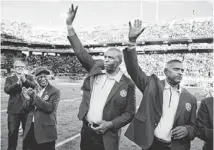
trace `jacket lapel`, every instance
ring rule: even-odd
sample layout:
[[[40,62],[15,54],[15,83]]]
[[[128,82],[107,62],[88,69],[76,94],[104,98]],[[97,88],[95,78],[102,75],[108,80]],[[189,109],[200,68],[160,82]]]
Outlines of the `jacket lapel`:
[[[18,78],[16,74],[15,73],[12,77],[12,82],[17,82],[18,80]]]
[[[159,98],[160,102],[159,100],[160,104],[159,102],[161,108],[160,109],[162,113],[163,101],[163,95],[165,84],[165,80],[161,80],[160,83],[160,92],[159,90],[160,100]]]
[[[183,107],[186,105],[183,103],[187,102],[185,100],[185,96],[183,95],[185,95],[183,90],[182,88],[181,94],[179,98],[178,106],[177,109],[174,121],[174,124],[178,118],[179,115],[183,109]]]
[[[43,99],[44,96],[47,95],[47,94],[51,87],[52,86],[48,83],[47,87],[46,87],[44,92],[43,93],[41,97]]]
[[[106,101],[105,105],[109,102],[112,97],[117,91],[123,83],[123,80],[124,76],[123,74],[119,82],[115,81],[115,82],[110,92]]]

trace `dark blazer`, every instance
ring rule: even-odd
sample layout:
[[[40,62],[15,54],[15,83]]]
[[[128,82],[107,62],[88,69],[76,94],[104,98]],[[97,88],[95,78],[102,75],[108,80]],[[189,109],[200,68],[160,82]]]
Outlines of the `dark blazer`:
[[[144,149],[148,149],[151,145],[153,141],[154,137],[154,131],[160,120],[162,114],[163,96],[163,92],[165,85],[164,80],[160,81],[156,75],[147,76],[141,69],[138,64],[137,55],[136,50],[129,50],[128,48],[123,51],[124,54],[124,58],[127,70],[132,79],[136,85],[143,94],[143,98],[137,113],[132,121],[125,134],[129,139],[137,144]],[[187,127],[188,131],[188,136],[182,139],[176,140],[172,139],[172,143],[171,148],[173,150],[190,150],[190,141],[194,139],[195,133],[195,129],[192,125],[195,123],[197,106],[196,102],[196,98],[190,94],[186,89],[182,89],[176,114],[173,127],[174,128],[178,126],[183,126]],[[191,106],[191,109],[189,110],[186,109],[186,105],[188,102]]]
[[[197,128],[197,137],[198,137],[203,140],[204,140],[205,144],[204,142],[203,150],[213,150],[213,97],[208,97],[210,98],[206,98],[203,100],[202,101],[198,111],[196,122]]]
[[[117,150],[119,149],[119,145],[120,133],[119,135],[120,128],[131,122],[131,121],[134,116],[136,107],[135,94],[135,86],[133,82],[128,78],[124,75],[123,74],[120,81],[115,83],[108,96],[103,112],[103,120],[108,121],[112,121],[113,123],[113,128],[107,131],[103,136],[103,141],[105,149],[106,150]],[[103,65],[104,65],[102,60],[97,61],[97,62],[86,52],[78,38],[76,34],[75,36],[69,37],[68,38],[74,50],[77,57],[82,64],[85,69],[89,72],[87,76],[84,81],[82,88],[83,92],[82,101],[79,108],[78,118],[81,120],[85,117],[89,109],[90,100],[91,96],[93,81],[94,83],[94,78],[98,75],[102,73]],[[121,91],[126,91],[127,95],[126,96],[122,96]]]
[[[36,85],[34,81],[33,76],[29,75],[25,75],[26,79],[26,80],[21,87],[18,83],[17,85],[18,77],[16,75],[12,75],[12,76],[7,77],[5,82],[4,91],[9,95],[9,99],[8,103],[7,112],[9,114],[18,114],[23,112],[21,110],[24,100],[21,93],[22,91],[22,87],[26,87],[27,88],[32,87],[30,88],[35,88]]]
[[[34,132],[36,141],[40,144],[49,142],[54,141],[57,139],[57,126],[56,128],[57,121],[56,112],[57,114],[57,109],[60,98],[60,91],[54,87],[52,85],[48,84],[41,98],[37,96],[36,97],[35,99],[27,100],[26,99],[23,105],[23,109],[31,110],[30,111],[28,115],[23,138],[24,139],[25,139],[27,134],[30,129],[32,121],[33,115],[34,117]]]

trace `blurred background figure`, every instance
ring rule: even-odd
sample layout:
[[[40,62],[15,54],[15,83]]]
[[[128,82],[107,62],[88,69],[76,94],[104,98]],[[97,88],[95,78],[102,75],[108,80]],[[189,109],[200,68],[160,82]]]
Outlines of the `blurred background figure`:
[[[8,150],[16,150],[17,144],[18,135],[20,124],[21,121],[22,123],[22,128],[24,132],[25,127],[27,112],[25,112],[21,109],[23,104],[24,100],[21,94],[22,92],[22,88],[24,87],[29,88],[35,88],[36,85],[32,76],[24,73],[25,69],[25,64],[21,61],[15,61],[13,67],[14,65],[14,73],[10,76],[6,78],[4,89],[5,93],[9,95],[8,105],[7,109],[8,117]]]

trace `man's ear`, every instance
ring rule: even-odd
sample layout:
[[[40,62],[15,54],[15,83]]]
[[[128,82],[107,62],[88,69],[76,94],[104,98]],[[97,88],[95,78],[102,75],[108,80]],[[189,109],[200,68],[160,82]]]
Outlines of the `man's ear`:
[[[164,70],[164,74],[167,75],[167,73],[168,69],[166,67]]]

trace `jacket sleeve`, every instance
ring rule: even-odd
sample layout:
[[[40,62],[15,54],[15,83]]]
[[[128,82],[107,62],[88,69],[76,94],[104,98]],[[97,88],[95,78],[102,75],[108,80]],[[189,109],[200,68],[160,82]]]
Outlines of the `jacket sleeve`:
[[[192,106],[191,113],[189,120],[189,124],[184,126],[187,128],[188,132],[188,138],[190,141],[194,139],[196,135],[196,129],[195,125],[196,119],[197,102],[196,98],[194,96],[193,98],[193,102]]]
[[[26,88],[30,88],[29,87],[33,89],[36,87],[36,84],[33,78],[33,76],[27,75],[26,80],[23,84]]]
[[[138,64],[137,53],[135,49],[131,49],[127,48],[123,50],[124,58],[125,63],[128,74],[129,74],[136,85],[143,94],[144,92],[144,91],[149,81],[149,76],[146,75],[142,70]]]
[[[42,100],[40,97],[36,96],[32,103],[32,105],[36,106],[37,108],[42,110],[47,113],[51,113],[56,110],[60,99],[60,92],[61,91],[57,90],[56,91],[52,93],[47,101],[46,100]]]
[[[22,105],[22,108],[21,109],[25,112],[29,112],[34,109],[36,108],[32,105],[33,98],[32,100],[32,98],[29,100],[25,99],[23,95],[23,92],[21,96],[23,97],[24,101]]]
[[[202,101],[200,107],[198,111],[198,113],[196,121],[197,131],[197,136],[201,139],[205,141],[213,141],[213,128],[211,128],[210,124],[211,120],[210,122],[209,117],[207,106],[205,102],[206,101]]]
[[[124,126],[129,123],[130,123],[133,118],[135,114],[136,108],[136,101],[135,90],[135,86],[134,84],[130,84],[128,89],[127,96],[127,102],[126,107],[124,113],[120,116],[119,116],[112,120],[113,126],[113,128],[118,129]]]
[[[89,72],[90,72],[93,67],[95,63],[95,61],[92,57],[92,56],[88,54],[88,53],[83,46],[80,40],[77,35],[76,33],[75,35],[71,36],[67,36],[68,39],[78,59],[84,68]]]
[[[5,93],[7,94],[11,94],[15,92],[20,89],[20,86],[17,82],[13,83],[11,81],[9,77],[7,77],[5,82],[4,89]]]

